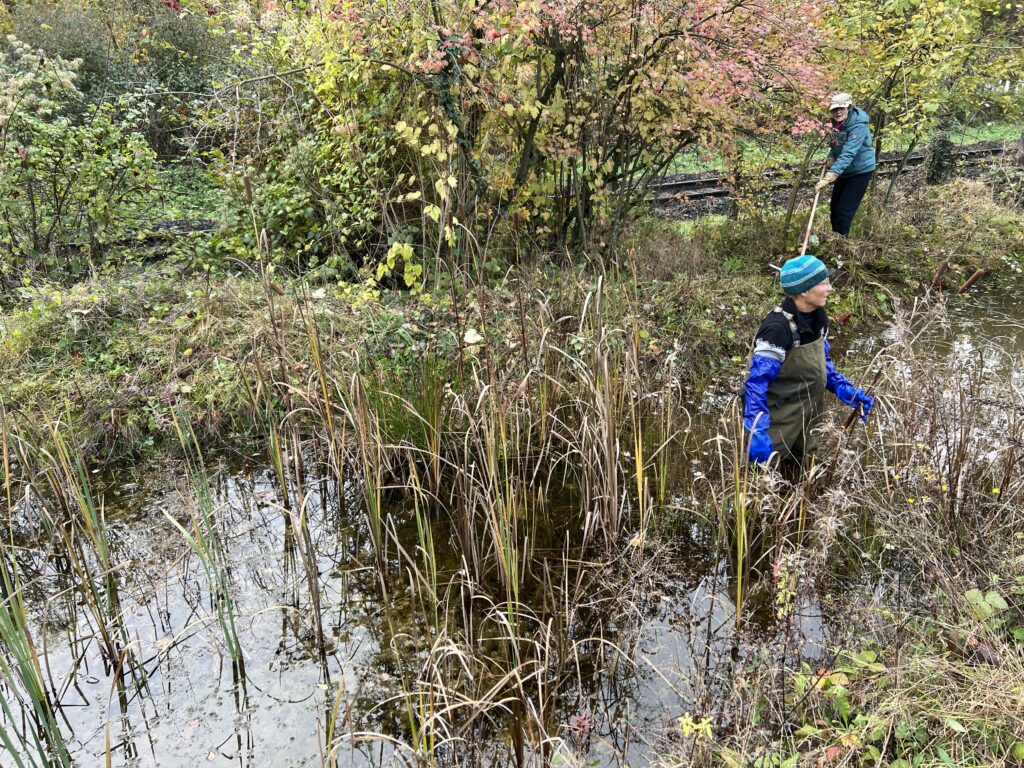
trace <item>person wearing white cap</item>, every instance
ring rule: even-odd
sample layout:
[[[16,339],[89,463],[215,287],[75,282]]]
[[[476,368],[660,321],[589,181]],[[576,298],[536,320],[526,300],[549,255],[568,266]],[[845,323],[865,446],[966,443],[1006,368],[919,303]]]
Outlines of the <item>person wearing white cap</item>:
[[[865,111],[853,105],[852,96],[847,93],[838,93],[832,96],[829,107],[832,126],[831,147],[825,163],[827,172],[814,188],[819,191],[830,184],[834,184],[831,200],[830,215],[832,230],[843,237],[848,236],[854,216],[863,198],[876,166],[875,153],[869,128],[869,117]]]

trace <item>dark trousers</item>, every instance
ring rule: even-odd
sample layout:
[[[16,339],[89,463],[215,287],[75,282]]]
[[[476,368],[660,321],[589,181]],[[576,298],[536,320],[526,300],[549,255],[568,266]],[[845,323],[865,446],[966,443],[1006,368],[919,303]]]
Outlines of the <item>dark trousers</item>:
[[[830,216],[832,231],[843,236],[848,236],[854,216],[864,196],[874,171],[870,171],[846,177],[840,177],[835,181],[832,194]]]

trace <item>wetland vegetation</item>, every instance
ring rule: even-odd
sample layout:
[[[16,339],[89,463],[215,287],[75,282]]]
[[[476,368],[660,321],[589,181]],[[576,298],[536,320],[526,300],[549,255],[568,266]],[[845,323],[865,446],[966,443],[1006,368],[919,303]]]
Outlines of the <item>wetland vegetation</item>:
[[[777,295],[776,265],[796,248],[811,199],[800,192],[794,218],[760,200],[751,142],[773,158],[813,156],[815,112],[859,2],[822,10],[771,0],[750,13],[717,4],[696,28],[706,41],[670,34],[681,17],[648,6],[624,20],[610,3],[334,5],[32,2],[0,3],[3,138],[0,154],[0,461],[4,470],[0,569],[0,763],[25,768],[88,766],[854,766],[1024,766],[1024,174],[1012,151],[966,178],[925,185],[925,168],[869,195],[849,240],[822,234],[816,252],[837,269],[832,346],[847,372],[872,387],[879,404],[866,425],[832,414],[821,462],[796,481],[746,465],[737,395],[755,326]],[[1019,47],[971,47],[969,39],[1019,39],[1019,13],[985,4],[945,29],[921,0],[894,43],[882,3],[861,47],[865,88],[885,146],[896,150],[945,130],[1017,119],[1018,100],[996,88]],[[686,153],[711,153],[738,173],[730,216],[675,223],[645,209],[645,184]],[[888,66],[914,91],[911,108],[874,77]],[[934,53],[923,72],[892,47],[904,42]]]

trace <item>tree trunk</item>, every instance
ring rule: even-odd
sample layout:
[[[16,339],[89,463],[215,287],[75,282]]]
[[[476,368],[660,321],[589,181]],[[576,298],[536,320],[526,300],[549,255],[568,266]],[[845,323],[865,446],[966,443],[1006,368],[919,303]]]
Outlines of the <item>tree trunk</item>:
[[[783,242],[778,244],[777,249],[781,250],[787,243],[800,188],[807,174],[811,159],[814,153],[820,144],[820,140],[809,145],[794,179],[790,193],[781,238]]]
[[[913,151],[917,144],[919,136],[915,135],[909,145],[906,151],[902,157],[889,184],[883,203],[883,207],[886,207],[901,175],[905,168]]]
[[[875,148],[876,164],[881,158],[882,134],[887,121],[885,113],[881,113],[876,124],[875,143]],[[871,192],[874,194],[878,176],[877,170],[873,176],[871,182]]]
[[[874,130],[876,163],[881,159],[881,154],[882,142],[884,130],[887,124],[887,114],[880,106]],[[883,91],[878,101],[879,105],[886,104],[893,88],[893,75],[891,74],[887,78],[883,87]],[[871,193],[874,194],[878,177],[877,171],[871,179]]]

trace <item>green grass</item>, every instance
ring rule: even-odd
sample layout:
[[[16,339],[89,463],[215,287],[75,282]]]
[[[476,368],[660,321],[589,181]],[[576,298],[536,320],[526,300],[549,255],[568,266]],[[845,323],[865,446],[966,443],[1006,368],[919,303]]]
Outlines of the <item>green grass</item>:
[[[224,198],[223,191],[217,188],[210,176],[202,167],[178,163],[162,165],[158,170],[157,185],[154,190],[159,198],[161,210],[159,218],[163,220],[174,220],[217,219],[224,206]]]
[[[986,141],[1014,141],[1020,138],[1024,131],[1024,125],[1017,123],[994,122],[990,121],[976,126],[959,126],[950,132],[950,136],[955,143],[962,144],[971,144]]]
[[[700,230],[704,230],[718,228],[726,225],[728,221],[728,217],[722,214],[710,214],[699,218],[673,221],[671,225],[673,230],[685,238],[691,238]]]

